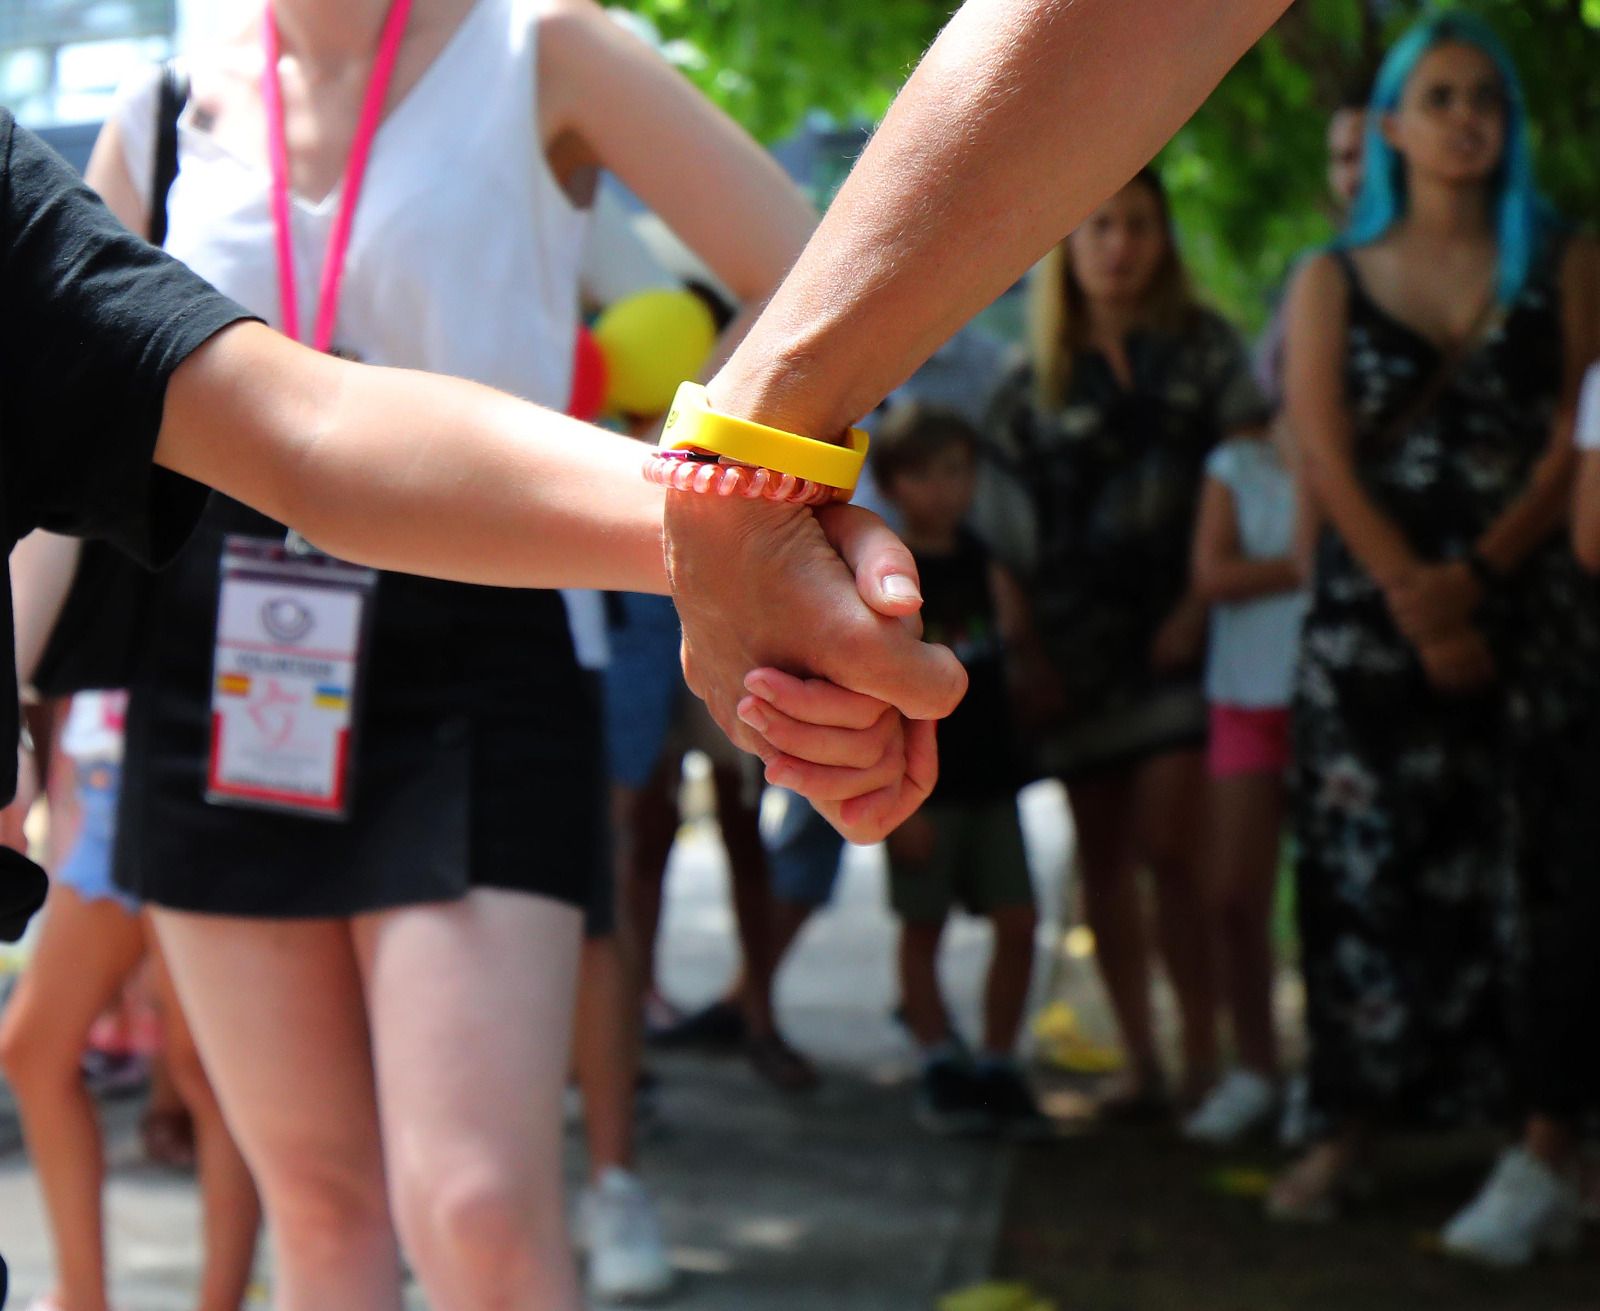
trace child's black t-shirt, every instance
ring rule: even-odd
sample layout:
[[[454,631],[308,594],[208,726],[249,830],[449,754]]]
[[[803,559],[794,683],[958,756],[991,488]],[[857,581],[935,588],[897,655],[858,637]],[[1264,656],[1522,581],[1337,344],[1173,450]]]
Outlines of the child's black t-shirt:
[[[975,536],[963,529],[955,553],[940,556],[914,552],[924,599],[922,613],[925,640],[950,646],[968,673],[969,688],[960,705],[938,728],[940,775],[928,804],[962,804],[1003,799],[1014,794],[1020,781],[1011,706],[1007,691],[1003,647],[992,589],[990,553]]]

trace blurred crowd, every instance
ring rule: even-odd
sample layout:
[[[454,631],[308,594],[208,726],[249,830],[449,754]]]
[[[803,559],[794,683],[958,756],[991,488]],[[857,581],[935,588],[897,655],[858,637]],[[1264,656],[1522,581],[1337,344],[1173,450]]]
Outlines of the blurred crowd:
[[[1069,871],[1030,868],[1016,794],[1039,779],[1063,784],[1075,831],[1071,911],[1089,930],[1123,1061],[1097,1091],[1097,1115],[1220,1148],[1277,1135],[1290,1154],[1264,1201],[1271,1221],[1331,1223],[1383,1181],[1373,1159],[1391,1134],[1463,1124],[1503,1125],[1507,1145],[1440,1234],[1446,1253],[1502,1267],[1572,1250],[1600,1204],[1591,1140],[1600,1099],[1597,847],[1600,837],[1600,599],[1600,520],[1572,507],[1600,431],[1598,249],[1539,197],[1518,69],[1486,25],[1449,13],[1414,27],[1327,122],[1327,177],[1340,236],[1299,259],[1254,345],[1193,284],[1159,169],[1145,169],[1080,224],[1030,275],[1027,336],[1008,359],[966,334],[872,415],[867,500],[916,555],[926,635],[961,658],[970,692],[939,730],[940,778],[926,805],[887,839],[887,900],[898,925],[899,1019],[918,1053],[915,1122],[928,1133],[1041,1140],[1057,1130],[1036,1096],[1024,1038],[1044,950],[1034,887]],[[387,1306],[405,1258],[439,1305],[482,1307],[570,1242],[559,1177],[560,1100],[579,1089],[590,1172],[574,1221],[595,1298],[665,1296],[675,1279],[634,1140],[651,1047],[740,1051],[776,1096],[801,1096],[826,1075],[782,1033],[773,981],[837,882],[843,842],[799,796],[763,807],[761,763],[733,748],[683,682],[673,604],[657,596],[525,594],[384,575],[369,633],[355,807],[341,822],[208,801],[217,579],[230,534],[283,540],[283,527],[219,495],[177,565],[140,588],[128,657],[104,672],[107,612],[74,609],[106,563],[66,538],[30,538],[13,559],[19,669],[33,688],[22,794],[4,819],[12,846],[42,804],[52,899],[0,1021],[0,1067],[15,1094],[56,1246],[57,1286],[35,1311],[106,1311],[97,1094],[149,1085],[142,1140],[150,1157],[197,1174],[204,1201],[203,1311],[237,1311],[265,1216],[284,1306]],[[805,239],[809,208],[773,165],[690,115],[674,144],[700,167],[691,199],[627,144],[636,123],[535,135],[573,93],[519,37],[514,0],[479,0],[409,76],[410,134],[379,139],[350,248],[335,350],[475,377],[650,441],[678,381],[725,351]],[[269,318],[284,277],[260,167],[251,31],[223,52],[129,78],[87,174],[117,215]],[[685,1014],[658,981],[655,953],[686,752],[709,757],[742,965],[717,1001]],[[304,300],[329,237],[356,92],[315,76],[350,33],[284,0],[293,254]],[[993,926],[977,1031],[962,1033],[940,979],[941,943],[955,914]],[[463,194],[443,195],[405,156],[449,130]],[[1176,999],[1177,1043],[1163,1041],[1152,995],[1158,963]],[[635,76],[647,53],[592,51],[598,81]],[[1305,999],[1289,1034],[1274,997],[1295,970]],[[640,216],[597,179],[624,179],[661,219]],[[452,273],[470,251],[505,295]],[[482,93],[472,126],[445,92],[465,84]],[[575,956],[554,930],[580,909],[586,932]],[[1290,951],[1273,929],[1286,896],[1297,926]],[[628,113],[681,111],[674,99],[640,95]],[[751,215],[729,238],[722,206]]]

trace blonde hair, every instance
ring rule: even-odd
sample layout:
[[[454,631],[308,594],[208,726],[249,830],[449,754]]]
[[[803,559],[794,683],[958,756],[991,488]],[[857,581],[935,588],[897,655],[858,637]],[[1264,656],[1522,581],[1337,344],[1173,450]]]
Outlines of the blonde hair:
[[[1088,346],[1089,312],[1087,298],[1073,270],[1068,238],[1059,243],[1035,267],[1028,290],[1028,338],[1037,406],[1048,412],[1060,409],[1070,389],[1074,356]],[[1154,195],[1165,239],[1165,250],[1142,297],[1139,316],[1143,325],[1163,332],[1180,333],[1190,325],[1198,305],[1178,249],[1168,199],[1158,174],[1146,167],[1126,185],[1143,185]]]

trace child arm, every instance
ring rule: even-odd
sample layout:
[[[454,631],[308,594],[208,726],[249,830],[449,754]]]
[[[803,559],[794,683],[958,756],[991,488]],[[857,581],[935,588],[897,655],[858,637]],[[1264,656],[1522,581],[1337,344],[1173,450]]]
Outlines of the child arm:
[[[1235,499],[1228,485],[1210,475],[1204,480],[1192,551],[1192,591],[1209,603],[1243,601],[1299,589],[1301,572],[1294,558],[1290,556],[1268,559],[1249,559],[1243,554],[1239,540]]]

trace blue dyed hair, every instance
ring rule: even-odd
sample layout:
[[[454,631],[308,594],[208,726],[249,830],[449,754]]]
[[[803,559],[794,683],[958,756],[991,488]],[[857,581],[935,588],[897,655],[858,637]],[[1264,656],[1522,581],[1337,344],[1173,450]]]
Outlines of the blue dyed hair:
[[[1522,292],[1541,254],[1555,218],[1540,196],[1535,183],[1522,86],[1512,58],[1491,27],[1478,17],[1452,9],[1417,22],[1390,49],[1376,77],[1365,132],[1363,183],[1341,245],[1354,248],[1380,239],[1405,214],[1407,203],[1405,161],[1381,134],[1380,117],[1397,109],[1407,84],[1424,55],[1442,44],[1460,44],[1478,49],[1495,64],[1502,86],[1505,110],[1505,138],[1502,156],[1489,182],[1491,212],[1498,250],[1497,299],[1508,305]]]

